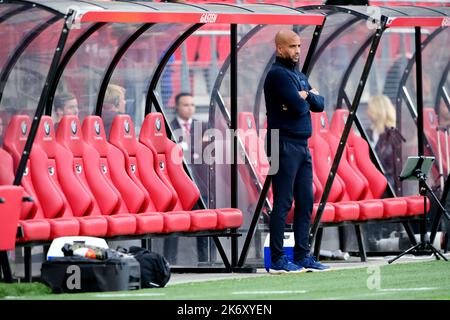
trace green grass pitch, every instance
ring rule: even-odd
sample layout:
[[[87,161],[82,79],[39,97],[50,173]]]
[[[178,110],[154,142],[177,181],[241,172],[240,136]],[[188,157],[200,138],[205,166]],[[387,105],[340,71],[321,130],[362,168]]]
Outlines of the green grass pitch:
[[[76,294],[52,294],[49,288],[40,283],[26,284],[10,284],[0,283],[0,299],[44,299],[67,300],[71,299],[94,300],[116,299],[197,300],[242,300],[249,299],[253,300],[300,299],[366,300],[381,299],[403,300],[426,299],[450,299],[450,263],[442,261],[428,261],[430,262],[402,263],[390,265],[363,267],[359,268],[334,270],[327,272],[278,275],[265,275],[254,277],[186,283],[169,285],[164,288],[129,291]]]

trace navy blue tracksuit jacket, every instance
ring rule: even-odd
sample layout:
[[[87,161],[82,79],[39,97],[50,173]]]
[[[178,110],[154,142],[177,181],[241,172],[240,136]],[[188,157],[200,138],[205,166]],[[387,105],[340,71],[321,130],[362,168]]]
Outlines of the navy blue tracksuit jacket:
[[[307,256],[310,250],[309,245],[309,232],[311,215],[313,206],[312,167],[311,157],[308,147],[308,139],[312,133],[312,129],[310,112],[322,112],[324,108],[324,97],[310,93],[306,99],[300,98],[299,91],[310,91],[311,87],[306,76],[297,70],[296,64],[289,60],[277,57],[266,77],[264,85],[264,91],[267,111],[268,129],[279,129],[279,170],[272,178],[272,186],[274,198],[273,210],[270,215],[270,241],[271,257],[274,262],[284,255],[283,240],[286,216],[291,208],[293,198],[295,202],[294,219],[293,226],[295,239],[294,254],[294,262]],[[275,141],[268,141],[268,146],[273,145]],[[272,163],[277,155],[272,153]],[[266,135],[270,140],[270,132]]]

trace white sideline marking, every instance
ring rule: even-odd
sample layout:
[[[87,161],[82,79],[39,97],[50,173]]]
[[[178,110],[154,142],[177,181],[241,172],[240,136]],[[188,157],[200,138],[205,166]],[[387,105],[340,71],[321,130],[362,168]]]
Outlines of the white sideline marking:
[[[412,291],[421,291],[436,290],[441,289],[438,287],[423,287],[419,288],[394,288],[384,289],[374,290],[370,293],[361,294],[355,295],[347,295],[336,297],[325,297],[320,299],[329,300],[344,300],[356,298],[366,297],[370,297],[380,295],[385,295],[391,293],[389,292]]]
[[[373,293],[369,294],[348,295],[340,296],[318,298],[321,300],[350,300],[363,297],[371,297],[379,295],[384,295],[389,293],[387,292],[382,292],[374,291]]]
[[[249,295],[253,294],[257,295],[270,294],[288,294],[305,293],[308,291],[304,290],[284,290],[282,291],[244,291],[232,292],[232,294],[237,295]]]
[[[134,293],[136,294],[130,293],[113,293],[109,294],[97,294],[93,296],[101,298],[106,297],[130,297],[144,297],[159,296],[163,296],[166,294],[164,293]]]
[[[109,294],[98,294],[94,295],[94,297],[103,298],[108,298],[133,297],[144,297],[163,296],[167,294],[163,293],[134,293],[136,294],[130,293],[113,293]],[[5,296],[4,299],[25,299],[30,297],[20,296]]]
[[[385,292],[391,292],[408,291],[420,291],[435,290],[440,289],[437,287],[421,287],[417,288],[399,288],[381,289],[380,289],[376,291]]]

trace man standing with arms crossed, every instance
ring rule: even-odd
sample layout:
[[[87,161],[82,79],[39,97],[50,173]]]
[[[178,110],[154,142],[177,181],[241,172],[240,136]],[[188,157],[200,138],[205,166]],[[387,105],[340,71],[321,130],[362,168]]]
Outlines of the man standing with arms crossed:
[[[312,165],[311,157],[308,146],[308,140],[312,132],[310,111],[315,112],[322,112],[324,108],[324,98],[320,96],[318,91],[310,86],[306,76],[297,70],[297,64],[300,58],[301,41],[298,35],[290,30],[281,30],[275,36],[276,60],[267,75],[264,85],[264,91],[267,111],[268,129],[279,129],[279,170],[272,177],[272,184],[274,199],[273,209],[270,215],[270,236],[271,266],[269,272],[276,274],[289,272],[293,273],[324,270],[330,268],[317,261],[310,254],[309,237],[311,216],[313,207]],[[295,242],[294,249],[294,262],[292,263],[284,253],[283,242],[286,217],[292,205],[293,198],[295,202],[294,220],[293,225]],[[270,141],[271,134],[267,134],[268,139],[268,155],[270,156],[271,145],[277,141]]]

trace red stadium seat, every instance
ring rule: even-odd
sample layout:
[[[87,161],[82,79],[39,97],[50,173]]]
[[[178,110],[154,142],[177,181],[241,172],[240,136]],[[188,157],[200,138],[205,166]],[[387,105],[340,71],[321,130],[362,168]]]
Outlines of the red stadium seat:
[[[433,153],[436,158],[436,164],[440,163],[439,162],[439,156],[441,157],[443,170],[444,173],[447,172],[446,149],[445,138],[446,140],[445,133],[439,129],[439,123],[437,114],[433,108],[423,108],[424,129],[424,133],[431,147]],[[436,176],[438,173],[436,170]]]
[[[50,239],[63,236],[79,235],[79,223],[73,216],[72,211],[59,185],[57,178],[57,171],[55,159],[54,157],[56,153],[55,148],[49,146],[54,139],[53,129],[51,125],[51,119],[47,118],[43,118],[39,126],[34,144],[29,159],[28,168],[23,180],[29,182],[28,186],[36,193],[31,195],[37,199],[42,209],[43,215],[47,220],[50,225]],[[13,151],[13,158],[16,151],[19,155],[22,152],[27,130],[30,126],[30,121],[27,116],[17,116],[12,119],[5,136],[9,136],[8,149]],[[53,153],[51,158],[47,156],[46,151]],[[39,216],[36,216],[31,219],[39,218]],[[25,230],[25,238],[28,234]],[[39,221],[37,224],[42,225]],[[35,222],[31,225],[35,226]]]
[[[114,118],[111,129],[110,138],[111,143],[121,149],[125,156],[128,168],[134,165],[135,169],[129,170],[129,174],[133,175],[136,180],[146,181],[146,187],[156,200],[161,192],[162,195],[169,195],[171,205],[170,209],[177,211],[183,211],[184,209],[178,196],[172,185],[169,181],[169,177],[162,174],[159,177],[155,170],[155,161],[153,160],[158,158],[149,148],[137,141],[134,130],[134,126],[131,119],[128,115],[119,115]],[[206,230],[215,228],[217,224],[217,214],[213,211],[198,212],[190,211],[190,231]],[[156,167],[161,172],[167,172],[166,165]],[[171,162],[170,157],[167,166]]]
[[[76,235],[97,236],[104,236],[107,231],[107,221],[100,214],[98,207],[95,202],[95,199],[89,189],[82,185],[81,180],[76,172],[80,170],[83,172],[83,165],[75,161],[71,152],[60,145],[56,141],[52,119],[48,116],[42,116],[30,158],[33,184],[40,199],[45,213],[51,224],[56,224],[59,219],[64,219],[64,228],[61,228],[60,236]],[[53,201],[54,199],[58,200],[54,206],[46,204]],[[80,230],[75,234],[75,228],[76,224]]]
[[[240,112],[238,116],[238,128],[237,135],[241,140],[249,161],[260,184],[263,185],[270,168],[267,156],[265,150],[265,144],[263,139],[259,137],[256,128],[254,117],[251,112]],[[248,168],[245,166],[237,166],[240,170],[240,175],[246,186],[253,186],[253,179],[250,175]],[[269,188],[267,195],[269,202],[273,204],[273,197],[272,188]],[[257,202],[258,191],[255,187],[250,195],[257,194],[252,201]]]
[[[12,156],[4,150],[0,148],[0,185],[12,185],[14,181],[15,176],[14,175],[14,168]],[[22,203],[21,210],[21,218],[22,216],[26,217],[34,213],[37,208],[36,203],[27,201]],[[24,196],[30,197],[30,195],[24,191]]]
[[[31,180],[30,167],[30,163],[28,159],[21,183],[24,190],[24,195],[33,197],[33,202],[23,203],[19,222],[23,232],[23,237],[16,239],[20,242],[25,242],[37,240],[49,240],[51,231],[49,221],[44,218],[43,212],[36,194]],[[14,173],[17,168],[31,126],[31,122],[28,116],[24,115],[14,115],[10,121],[4,136],[4,147],[9,153],[11,157],[6,153],[2,153],[2,179],[5,179],[2,184],[12,184]]]
[[[326,222],[331,223],[329,222],[334,222],[335,218],[335,207],[332,205],[328,203],[325,206],[323,213],[322,212],[321,222]],[[313,207],[313,211],[311,217],[311,222],[314,222],[318,208],[319,205],[316,202]]]
[[[331,153],[328,145],[325,140],[318,135],[313,134],[309,140],[308,139],[308,144],[313,162],[313,172],[316,176],[322,186],[324,187],[332,164],[331,159]],[[334,182],[332,185],[327,201],[331,202],[335,202],[343,200],[344,196],[344,191],[345,185],[340,177],[336,177]],[[321,167],[325,167],[326,169],[320,170]]]
[[[356,135],[351,128],[346,145],[351,148],[354,160],[359,170],[367,179],[370,183],[370,190],[374,199],[379,199],[385,191],[387,184],[387,179],[374,165],[370,158],[369,147],[367,141]],[[404,197],[388,198],[381,199],[384,207],[384,218],[400,217],[406,215],[418,215],[423,214],[423,196],[412,195]],[[330,128],[331,132],[336,136],[340,137],[348,117],[348,110],[340,109],[335,111],[332,120]],[[427,201],[428,211],[430,203]]]
[[[31,122],[28,116],[24,115],[14,115],[11,119],[5,132],[3,145],[5,149],[12,157],[13,162],[12,175],[16,171],[28,136],[29,131],[31,127]],[[24,203],[23,210],[26,211],[21,214],[22,217],[27,217],[31,216],[35,218],[43,218],[43,213],[39,203],[39,200],[36,195],[31,179],[29,161],[28,160],[22,179],[21,184],[24,189],[25,196],[30,196],[33,198],[33,202]],[[4,183],[8,185],[8,181]],[[9,183],[12,183],[12,179]]]
[[[368,181],[355,167],[351,165],[351,156],[347,147],[345,149],[338,168],[338,174],[344,182],[346,186],[346,191],[351,200],[357,200],[364,199],[370,190]],[[312,125],[314,134],[319,134],[328,144],[330,148],[332,156],[331,161],[333,161],[340,140],[330,132],[329,128],[327,115],[324,111],[320,113],[311,113],[312,121]]]
[[[133,213],[142,212],[146,210],[148,206],[148,200],[146,201],[144,192],[130,178],[125,170],[125,160],[120,150],[110,144],[106,139],[103,123],[100,117],[96,116],[87,116],[83,122],[82,128],[85,141],[89,144],[99,153],[100,159],[100,164],[102,172],[112,181],[114,185],[120,192],[128,210]]]
[[[0,186],[0,251],[13,250],[15,247],[17,229],[21,208],[23,193],[23,188],[19,186],[8,185],[10,186]]]
[[[357,203],[353,201],[350,201],[345,189],[346,188],[345,184],[338,174],[336,174],[327,200],[335,209],[335,222],[358,220],[360,213],[360,209]],[[313,170],[322,186],[325,186],[332,164],[332,156],[330,148],[325,140],[318,134],[313,134],[309,140],[309,144],[313,165]]]
[[[118,148],[124,155],[128,174],[148,197],[149,209],[153,211],[158,210],[164,212],[175,208],[177,200],[176,192],[168,187],[164,183],[150,164],[154,164],[155,160],[153,154],[150,149],[138,142],[135,135],[133,122],[128,115],[119,115],[114,118],[110,133],[110,143]],[[182,210],[180,207],[175,209]],[[146,169],[150,167],[150,171]]]
[[[193,208],[200,196],[200,191],[184,170],[182,162],[183,153],[181,147],[176,144],[167,138],[163,116],[159,113],[150,113],[145,117],[140,134],[139,141],[151,150],[157,162],[154,163],[155,168],[160,168],[165,178],[166,184],[176,192],[177,202],[175,206],[175,210],[185,210],[191,213],[191,231],[196,230],[216,228],[216,229],[231,228],[235,228],[240,227],[243,221],[242,212],[238,209],[233,208],[189,211]],[[125,121],[125,117],[116,117],[115,120],[118,126]],[[213,223],[214,219],[215,215],[215,224]]]
[[[88,116],[84,119],[82,128],[85,141],[93,147],[98,153],[100,157],[100,167],[103,174],[120,195],[126,207],[122,206],[116,213],[123,213],[127,208],[129,213],[136,213],[137,225],[136,233],[143,233],[150,226],[145,226],[145,216],[155,216],[155,212],[147,212],[146,210],[151,201],[149,197],[146,201],[146,195],[127,173],[125,158],[121,151],[106,140],[103,123],[100,117],[96,116]],[[160,213],[163,217],[163,232],[187,231],[190,226],[190,218],[188,214],[181,212],[171,212],[169,213]],[[155,221],[154,227],[158,226]]]
[[[38,208],[35,201],[37,196],[33,195],[33,202],[21,202],[21,212],[19,218],[19,225],[21,226],[23,233],[23,237],[16,239],[20,242],[38,240],[47,240],[50,236],[50,225],[48,221],[40,216],[41,210],[37,210]],[[0,185],[12,185],[14,178],[13,161],[11,155],[2,149],[0,149]],[[31,195],[23,191],[24,196],[30,197]]]
[[[58,128],[57,137],[58,142],[69,150],[74,157],[74,170],[76,175],[85,188],[91,190],[94,197],[93,202],[108,223],[107,236],[161,232],[163,228],[163,217],[157,212],[141,214],[138,219],[136,215],[129,214],[119,192],[103,173],[100,164],[100,157],[97,151],[91,146],[85,143],[79,120],[76,116],[64,116],[61,121]]]
[[[241,139],[250,161],[261,184],[263,183],[269,171],[269,164],[265,150],[265,143],[262,137],[258,135],[253,114],[250,112],[240,112],[238,116],[238,135]],[[323,191],[323,188],[315,174],[313,176],[313,187],[314,201],[318,202]],[[327,204],[321,220],[323,222],[331,222],[334,218],[334,207]],[[294,203],[286,218],[286,223],[292,223],[294,215]],[[273,197],[272,190],[270,187],[267,196],[267,197],[273,205]],[[317,207],[316,205],[311,218],[314,219]],[[252,185],[250,177],[245,180],[248,184]],[[263,129],[260,133],[264,136],[267,133]]]
[[[383,216],[383,204],[379,200],[374,200],[369,187],[369,182],[357,168],[350,149],[345,147],[344,152],[341,158],[337,172],[339,176],[344,182],[346,187],[345,190],[348,196],[349,200],[356,201],[360,208],[359,220],[364,220],[382,218]],[[314,134],[319,135],[327,142],[330,148],[332,159],[333,162],[340,140],[329,131],[328,120],[326,113],[322,112],[323,113],[311,113]]]
[[[263,183],[269,171],[270,167],[265,150],[265,144],[264,140],[259,137],[256,128],[256,126],[253,114],[250,112],[240,112],[238,116],[238,128],[239,130],[238,135],[241,139],[243,143],[248,156],[250,162],[255,169],[257,175],[260,182]],[[267,197],[272,198],[271,191],[270,189]]]

